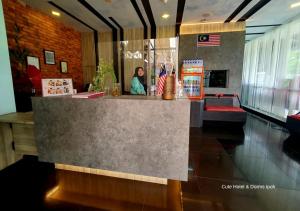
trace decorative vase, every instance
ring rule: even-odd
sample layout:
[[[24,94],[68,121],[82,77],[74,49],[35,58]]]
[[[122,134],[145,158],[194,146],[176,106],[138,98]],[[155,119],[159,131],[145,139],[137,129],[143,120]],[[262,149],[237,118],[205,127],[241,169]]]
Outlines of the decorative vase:
[[[166,78],[165,84],[164,85],[163,94],[162,96],[164,100],[173,100],[174,98],[174,86],[175,80],[174,76],[169,76],[169,74]]]

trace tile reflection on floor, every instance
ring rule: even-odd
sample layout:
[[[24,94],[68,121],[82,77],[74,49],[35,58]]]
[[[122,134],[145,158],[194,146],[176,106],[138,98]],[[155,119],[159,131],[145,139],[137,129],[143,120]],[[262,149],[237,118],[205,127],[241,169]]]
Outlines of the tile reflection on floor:
[[[274,124],[249,114],[243,130],[235,127],[205,127],[201,129],[191,128],[190,134],[190,144],[189,165],[190,169],[188,182],[182,182],[183,199],[184,211],[195,210],[200,211],[204,210],[253,211],[283,211],[294,211],[299,210],[300,204],[300,167],[297,161],[283,151],[283,145],[289,136],[286,130]],[[223,189],[232,185],[244,185],[242,189],[235,188],[231,189]],[[270,190],[263,189],[267,184]],[[251,188],[245,189],[246,185]],[[255,185],[265,185],[263,186],[253,186]]]
[[[70,210],[91,211],[102,210],[125,211],[145,211],[149,210],[166,211],[182,211],[181,185],[179,181],[169,180],[167,185],[144,182],[97,175],[92,174],[55,169],[53,164],[40,162],[33,156],[29,156],[0,171],[0,188],[1,210],[6,211],[3,207],[10,207],[7,210],[29,210],[48,211],[53,210],[66,211]]]
[[[61,201],[72,204],[77,204],[81,206],[86,206],[106,210],[172,210],[177,211],[181,210],[181,191],[180,182],[169,180],[167,185],[157,184],[132,180],[116,178],[85,173],[60,170],[56,170],[57,174],[57,190],[51,194],[47,196],[47,200],[53,201],[54,200]]]

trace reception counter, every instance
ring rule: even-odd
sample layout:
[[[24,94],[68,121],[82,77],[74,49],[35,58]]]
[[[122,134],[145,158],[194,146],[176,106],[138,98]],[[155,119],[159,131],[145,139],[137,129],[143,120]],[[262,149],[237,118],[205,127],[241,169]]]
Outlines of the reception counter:
[[[33,105],[35,128],[35,135],[39,157],[39,160],[43,161],[76,166],[148,176],[153,177],[188,181],[188,159],[190,112],[190,100],[176,100],[166,101],[156,97],[136,96],[104,97],[93,99],[76,99],[69,96],[63,97],[36,97],[32,98]]]

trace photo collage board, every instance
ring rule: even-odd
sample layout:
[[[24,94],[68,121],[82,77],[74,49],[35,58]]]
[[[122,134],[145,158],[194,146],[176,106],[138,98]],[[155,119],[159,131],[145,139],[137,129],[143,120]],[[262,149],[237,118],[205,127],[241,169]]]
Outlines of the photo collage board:
[[[73,94],[73,86],[72,79],[70,78],[52,78],[48,79],[42,79],[42,92],[44,97],[51,96],[71,95]]]

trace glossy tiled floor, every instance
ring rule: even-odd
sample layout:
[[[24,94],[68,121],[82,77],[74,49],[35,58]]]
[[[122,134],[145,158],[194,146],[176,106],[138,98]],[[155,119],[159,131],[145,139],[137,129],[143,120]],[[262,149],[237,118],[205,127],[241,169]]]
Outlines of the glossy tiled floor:
[[[168,186],[82,173],[54,169],[54,165],[47,163],[38,162],[36,158],[32,157],[22,160],[0,172],[0,210],[37,210],[41,211],[56,210],[78,210],[82,211],[111,210],[127,210],[131,211],[140,210],[158,211],[169,210],[179,211],[182,207],[180,194],[182,190],[183,210],[188,211],[298,211],[300,206],[300,192],[299,137],[290,137],[286,131],[276,125],[249,114],[244,129],[233,126],[220,127],[212,126],[199,129],[191,128],[190,133],[189,172],[189,182],[168,181]]]
[[[223,210],[234,211],[295,211],[299,210],[300,204],[300,164],[295,160],[298,156],[293,156],[294,159],[290,158],[283,150],[283,146],[289,135],[285,130],[278,126],[269,122],[254,116],[248,115],[247,123],[244,127],[244,131],[235,127],[205,127],[200,130],[191,128],[190,145],[190,161],[189,182],[182,182],[183,200],[184,210],[211,211],[219,211]],[[293,137],[294,140],[299,137]],[[298,152],[299,148],[294,151]]]

